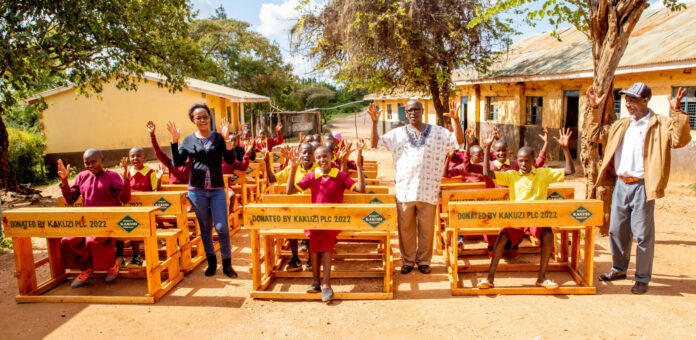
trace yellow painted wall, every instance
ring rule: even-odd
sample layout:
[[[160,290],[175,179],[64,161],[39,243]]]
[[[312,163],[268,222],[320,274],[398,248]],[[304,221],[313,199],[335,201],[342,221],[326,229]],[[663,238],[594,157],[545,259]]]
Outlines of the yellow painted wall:
[[[166,121],[173,120],[181,130],[183,136],[195,132],[195,127],[188,117],[188,108],[195,102],[205,102],[216,111],[216,124],[219,124],[220,113],[224,112],[226,117],[226,106],[235,104],[225,99],[210,95],[203,97],[200,92],[185,89],[181,92],[171,93],[165,88],[159,88],[155,82],[140,83],[137,92],[120,90],[111,85],[105,85],[103,91],[100,95],[101,99],[94,95],[90,97],[76,96],[73,89],[46,98],[48,107],[42,114],[41,122],[42,130],[46,138],[46,154],[56,153],[79,152],[91,147],[99,148],[104,150],[125,149],[135,146],[151,147],[149,136],[145,125],[148,120],[154,121],[157,127],[157,136],[161,145],[167,146],[171,138],[165,128]]]

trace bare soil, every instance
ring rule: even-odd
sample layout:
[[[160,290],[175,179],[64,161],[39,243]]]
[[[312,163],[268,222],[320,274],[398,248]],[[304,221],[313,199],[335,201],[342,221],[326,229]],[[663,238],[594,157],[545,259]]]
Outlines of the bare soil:
[[[384,301],[335,301],[328,304],[318,302],[254,300],[250,298],[250,251],[247,231],[242,231],[233,236],[233,265],[240,274],[239,279],[227,279],[220,271],[212,279],[203,275],[203,265],[190,274],[164,298],[154,305],[46,304],[15,304],[13,297],[17,294],[12,252],[0,253],[0,326],[2,339],[88,339],[93,337],[170,339],[183,336],[200,339],[235,338],[327,338],[333,336],[348,338],[423,338],[435,336],[446,338],[515,338],[532,339],[555,338],[696,338],[696,213],[696,194],[681,184],[670,184],[665,198],[658,200],[656,208],[657,240],[653,276],[648,294],[640,296],[631,294],[633,265],[629,271],[629,279],[610,283],[595,281],[599,293],[589,296],[502,296],[454,297],[450,295],[448,278],[443,256],[434,256],[432,274],[426,276],[416,272],[407,275],[395,274],[395,299]],[[119,279],[113,286],[94,279],[82,292],[63,286],[58,289],[78,294],[118,292],[142,289],[143,283],[136,280]],[[388,183],[393,178],[394,170],[389,152],[367,151],[364,157],[380,161],[379,177]],[[336,291],[375,290],[382,284],[377,280],[346,280],[334,280]],[[611,263],[607,237],[597,237],[596,274],[609,270]],[[500,274],[499,283],[529,285],[534,283],[534,274]],[[351,139],[356,134],[352,117],[334,123],[332,129]],[[305,280],[283,280],[273,286],[275,290],[301,291],[309,282]],[[364,124],[358,115],[358,134],[369,139],[369,117]],[[562,284],[570,284],[570,277],[559,272],[551,276]],[[483,275],[463,275],[462,283],[469,286]],[[367,245],[339,245],[337,252],[348,252]],[[580,179],[571,179],[580,198],[584,189]],[[517,262],[537,262],[537,255],[523,255]],[[40,240],[36,240],[37,257],[46,255]],[[33,205],[55,205],[55,199],[43,199]],[[56,187],[45,189],[43,195],[60,195]],[[14,203],[14,208],[27,204]],[[366,268],[375,264],[361,263]],[[396,239],[393,244],[398,256]],[[339,268],[347,264],[336,262]]]

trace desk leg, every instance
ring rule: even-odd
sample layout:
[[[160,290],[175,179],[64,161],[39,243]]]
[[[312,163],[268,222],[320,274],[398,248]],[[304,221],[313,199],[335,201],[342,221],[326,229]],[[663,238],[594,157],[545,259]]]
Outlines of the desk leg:
[[[585,237],[584,266],[583,272],[584,280],[584,286],[593,286],[594,264],[594,245],[595,227],[591,226],[585,228]]]
[[[51,276],[51,278],[56,278],[62,276],[66,271],[60,248],[60,238],[47,238],[47,244],[49,261]]]
[[[384,264],[385,274],[384,291],[388,293],[393,292],[393,268],[391,248],[391,229],[386,229],[386,237],[384,251]]]
[[[560,261],[558,262],[567,262],[568,260],[568,240],[569,242],[568,236],[568,232],[566,231],[561,231],[561,237],[560,244],[561,242],[560,253]]]
[[[578,271],[579,269],[579,265],[580,249],[579,244],[580,246],[580,235],[579,231],[575,230],[570,233],[572,233],[571,250],[571,260],[570,265],[573,270]]]
[[[31,238],[27,237],[15,237],[13,240],[14,255],[16,268],[16,275],[18,282],[18,286],[20,295],[27,295],[36,290],[37,288],[37,280],[34,262],[34,258],[32,249]]]
[[[254,291],[258,290],[260,286],[261,278],[260,273],[261,267],[260,260],[259,237],[259,231],[255,229],[250,230],[251,247],[252,269],[252,287]]]
[[[146,272],[148,291],[148,296],[155,296],[162,286],[160,273],[154,273],[154,268],[159,265],[159,259],[157,238],[153,236],[151,237],[145,237],[143,241],[144,245],[145,258],[146,262]],[[170,273],[170,275],[177,275],[174,273]]]
[[[181,248],[185,245],[189,245],[181,253],[181,267],[185,269],[193,269],[192,258],[192,248],[193,244],[189,244],[191,243],[190,231],[186,209],[184,208],[182,212],[180,212],[177,218],[177,228],[181,229],[181,233],[179,236],[179,244]]]
[[[455,289],[459,287],[458,272],[458,245],[459,229],[453,228],[451,232],[450,242],[450,246],[447,254],[449,258],[449,264],[451,273],[450,278],[451,289]]]

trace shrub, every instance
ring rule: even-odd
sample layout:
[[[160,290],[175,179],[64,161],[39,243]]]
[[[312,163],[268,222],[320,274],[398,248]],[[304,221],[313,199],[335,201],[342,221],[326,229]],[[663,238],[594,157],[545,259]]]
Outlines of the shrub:
[[[24,184],[28,183],[35,184],[45,183],[43,156],[44,146],[44,139],[40,134],[31,132],[24,130],[8,127],[9,141],[9,160],[10,174],[15,177],[18,182]]]

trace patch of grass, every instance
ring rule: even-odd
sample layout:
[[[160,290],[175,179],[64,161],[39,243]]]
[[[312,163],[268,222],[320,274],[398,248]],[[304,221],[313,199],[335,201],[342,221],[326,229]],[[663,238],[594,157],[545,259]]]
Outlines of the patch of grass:
[[[334,122],[333,121],[349,117],[355,114],[361,113],[359,112],[339,112],[341,113],[336,113],[332,114],[330,120],[329,119],[328,123]]]
[[[12,249],[13,247],[12,239],[7,237],[1,236],[0,237],[0,249]]]
[[[696,183],[694,183],[690,185],[687,187],[696,193]]]

